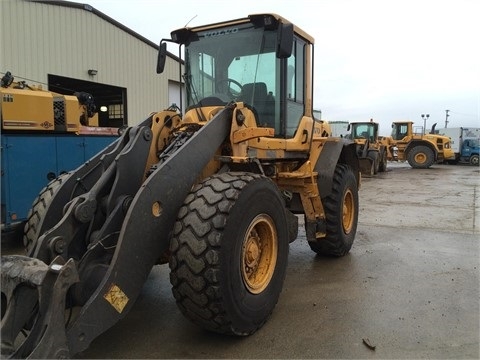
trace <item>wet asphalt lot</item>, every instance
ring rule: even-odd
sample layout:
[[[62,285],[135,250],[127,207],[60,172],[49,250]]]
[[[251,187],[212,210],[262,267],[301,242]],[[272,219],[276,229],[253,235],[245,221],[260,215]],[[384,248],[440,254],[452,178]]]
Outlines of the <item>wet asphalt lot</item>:
[[[388,171],[373,178],[364,178],[360,192],[360,214],[356,240],[350,253],[343,258],[333,259],[316,256],[309,248],[301,228],[298,239],[290,245],[289,265],[283,291],[271,317],[262,329],[247,338],[226,337],[204,331],[185,319],[177,308],[170,290],[167,265],[155,266],[133,309],[122,321],[95,340],[90,347],[75,358],[247,358],[279,359],[284,358],[373,359],[480,359],[479,340],[479,255],[480,227],[480,172],[478,167],[455,165],[435,165],[425,170],[414,170],[404,163],[389,163]]]

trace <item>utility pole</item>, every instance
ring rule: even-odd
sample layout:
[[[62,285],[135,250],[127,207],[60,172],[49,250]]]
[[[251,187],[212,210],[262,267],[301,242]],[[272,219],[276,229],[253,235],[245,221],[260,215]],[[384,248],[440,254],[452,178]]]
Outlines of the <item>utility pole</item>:
[[[448,124],[449,120],[448,122],[448,117],[450,116],[449,114],[450,110],[445,110],[446,114],[445,123],[445,127],[446,129]]]

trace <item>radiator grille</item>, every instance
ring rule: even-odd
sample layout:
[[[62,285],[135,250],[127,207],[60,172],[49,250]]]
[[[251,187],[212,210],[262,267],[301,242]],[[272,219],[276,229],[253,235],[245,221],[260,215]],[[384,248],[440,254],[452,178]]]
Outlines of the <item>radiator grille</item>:
[[[62,97],[57,97],[53,99],[54,120],[55,126],[55,127],[60,126],[64,126],[66,125],[65,112],[65,103]]]

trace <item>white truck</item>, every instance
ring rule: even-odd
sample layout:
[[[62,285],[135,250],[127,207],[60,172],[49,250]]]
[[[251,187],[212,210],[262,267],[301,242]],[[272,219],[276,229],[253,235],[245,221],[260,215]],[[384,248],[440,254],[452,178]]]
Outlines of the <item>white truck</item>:
[[[479,166],[480,133],[480,128],[475,128],[457,127],[455,128],[448,128],[438,129],[438,134],[451,137],[451,144],[455,154],[455,162],[465,162]]]

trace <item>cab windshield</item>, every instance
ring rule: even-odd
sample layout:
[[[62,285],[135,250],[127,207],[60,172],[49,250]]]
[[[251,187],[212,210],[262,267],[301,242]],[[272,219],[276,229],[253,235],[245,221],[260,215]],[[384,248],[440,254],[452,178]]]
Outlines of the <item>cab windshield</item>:
[[[279,114],[280,106],[274,99],[280,99],[279,73],[280,60],[276,58],[276,41],[277,33],[260,27],[255,28],[251,23],[247,23],[197,33],[198,38],[186,45],[185,50],[185,72],[184,80],[186,84],[187,98],[187,108],[195,106],[224,105],[231,101],[242,101],[252,108],[262,123],[260,126],[274,126],[275,114]]]
[[[354,139],[366,139],[370,141],[370,142],[374,142],[375,140],[375,129],[374,125],[370,124],[354,124],[353,128],[352,133]]]

